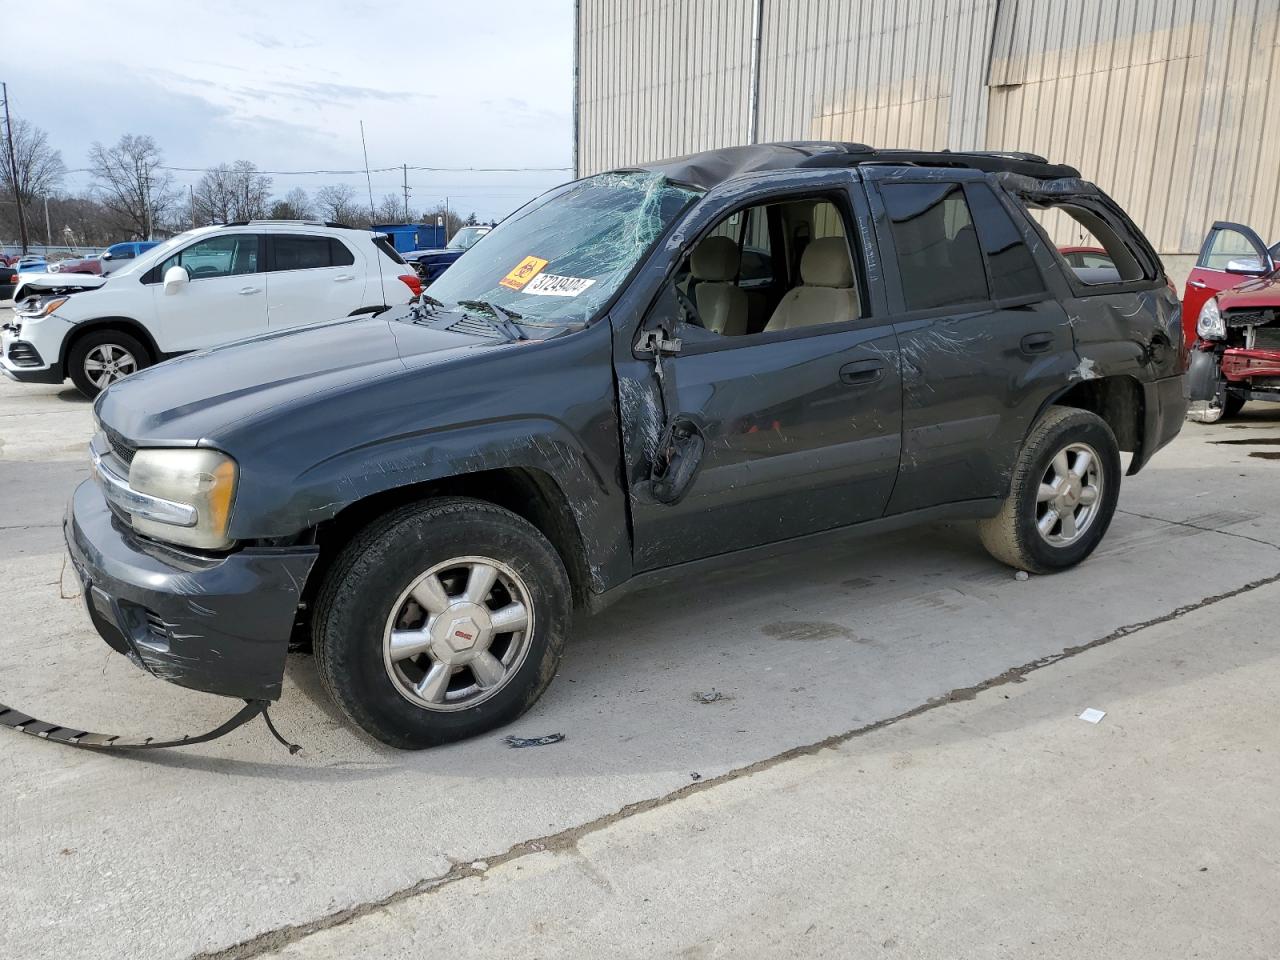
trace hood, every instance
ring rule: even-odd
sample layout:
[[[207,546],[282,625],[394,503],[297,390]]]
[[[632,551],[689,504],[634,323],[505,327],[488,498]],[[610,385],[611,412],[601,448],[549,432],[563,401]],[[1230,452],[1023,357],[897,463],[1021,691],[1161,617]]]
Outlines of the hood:
[[[501,345],[502,341],[391,319],[386,315],[335,320],[255,337],[180,357],[144,370],[114,385],[100,395],[95,408],[101,420],[126,438],[145,446],[169,443],[191,446],[235,424],[264,415],[285,416],[290,408],[364,383],[408,375],[419,368]]]
[[[18,282],[14,297],[16,301],[32,296],[55,295],[99,288],[106,282],[107,278],[91,274],[69,273],[19,273],[17,277]]]
[[[459,256],[465,251],[455,248],[433,248],[435,249],[417,250],[401,255],[405,259],[409,259],[438,258],[444,256],[449,256],[454,257]]]
[[[1280,270],[1265,276],[1252,278],[1218,295],[1219,307],[1224,310],[1246,308],[1280,307]]]

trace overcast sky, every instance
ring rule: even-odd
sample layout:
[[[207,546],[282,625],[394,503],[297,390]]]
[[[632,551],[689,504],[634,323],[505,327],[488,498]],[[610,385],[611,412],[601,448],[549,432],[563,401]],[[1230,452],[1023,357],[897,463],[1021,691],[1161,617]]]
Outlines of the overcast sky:
[[[362,0],[279,0],[149,3],[114,0],[55,4],[47,18],[29,7],[9,34],[0,78],[8,82],[13,111],[46,129],[69,169],[83,168],[91,142],[112,143],[124,132],[153,135],[171,166],[199,168],[246,158],[265,170],[362,168],[359,121],[364,120],[371,166],[504,167],[570,167],[572,151],[572,0],[375,3]],[[463,215],[501,216],[538,191],[572,177],[564,172],[483,174],[409,172],[412,206],[430,207],[448,195]],[[363,172],[358,176],[273,176],[275,193],[345,181],[365,192]],[[400,170],[373,174],[374,198],[401,188]],[[87,173],[74,172],[65,184],[73,191],[88,184]],[[19,42],[39,22],[40,43]],[[177,183],[194,182],[200,174],[173,173]]]

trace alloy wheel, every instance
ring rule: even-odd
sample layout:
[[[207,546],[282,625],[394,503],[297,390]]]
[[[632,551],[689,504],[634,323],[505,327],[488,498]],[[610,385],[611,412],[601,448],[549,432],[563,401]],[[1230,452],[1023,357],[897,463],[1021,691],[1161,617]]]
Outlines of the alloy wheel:
[[[1100,459],[1093,447],[1076,441],[1061,449],[1050,462],[1039,484],[1036,501],[1036,526],[1042,538],[1054,547],[1068,546],[1079,540],[1093,523],[1099,511],[1104,477]]]
[[[95,346],[86,355],[84,362],[84,369],[87,379],[95,386],[101,389],[137,371],[138,363],[133,354],[121,346],[107,343]]]
[[[393,606],[384,631],[383,654],[387,673],[399,693],[415,705],[434,712],[466,710],[493,697],[517,673],[529,650],[534,613],[529,590],[522,578],[506,564],[485,557],[465,556],[438,563],[416,578],[402,593]]]

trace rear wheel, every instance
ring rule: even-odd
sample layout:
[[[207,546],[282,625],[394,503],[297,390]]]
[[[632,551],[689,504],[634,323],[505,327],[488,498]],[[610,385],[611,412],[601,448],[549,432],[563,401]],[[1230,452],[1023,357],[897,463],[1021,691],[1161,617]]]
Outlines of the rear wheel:
[[[319,673],[329,693],[346,715],[373,737],[399,748],[422,748],[471,737],[516,719],[536,701],[552,680],[571,624],[571,594],[568,576],[556,551],[537,529],[514,513],[482,501],[451,497],[407,507],[371,525],[344,550],[328,573],[317,603],[312,632]]]
[[[1013,567],[1039,573],[1055,572],[1082,562],[1097,546],[1110,524],[1119,494],[1121,471],[1118,445],[1108,424],[1092,412],[1073,408],[1052,407],[1034,427],[1023,447],[1014,473],[1009,494],[996,517],[978,523],[982,542],[993,557]]]
[[[119,330],[109,328],[90,332],[75,342],[68,355],[68,370],[73,383],[85,396],[92,398],[113,383],[151,365],[152,361],[149,351],[136,337]]]

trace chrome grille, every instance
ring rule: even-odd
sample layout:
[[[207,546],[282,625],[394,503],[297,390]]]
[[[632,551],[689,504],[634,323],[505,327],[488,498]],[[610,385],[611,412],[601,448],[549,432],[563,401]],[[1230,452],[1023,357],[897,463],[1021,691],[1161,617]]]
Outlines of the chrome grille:
[[[136,453],[137,448],[116,431],[103,424],[103,431],[106,437],[112,454],[126,467],[130,465]]]

